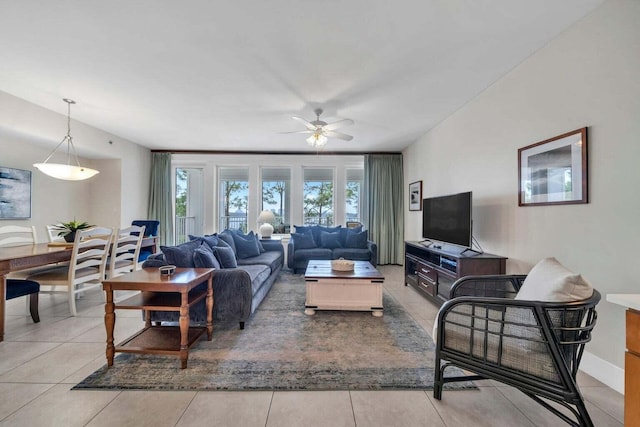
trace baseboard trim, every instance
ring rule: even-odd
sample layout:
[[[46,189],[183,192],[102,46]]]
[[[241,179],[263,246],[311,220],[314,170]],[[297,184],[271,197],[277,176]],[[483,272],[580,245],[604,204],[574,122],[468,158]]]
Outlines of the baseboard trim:
[[[622,394],[624,394],[624,369],[621,368],[605,360],[585,351],[582,358],[580,366],[580,370],[605,384],[609,387]]]

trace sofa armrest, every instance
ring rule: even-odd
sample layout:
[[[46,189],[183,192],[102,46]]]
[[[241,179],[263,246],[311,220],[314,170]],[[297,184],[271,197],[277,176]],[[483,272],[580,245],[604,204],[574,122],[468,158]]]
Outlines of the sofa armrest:
[[[279,252],[284,255],[284,248],[282,244],[281,240],[275,240],[271,241],[267,240],[261,240],[261,244],[262,244],[266,251],[275,251]]]
[[[371,258],[370,262],[374,267],[376,266],[378,262],[377,249],[377,245],[375,242],[368,240],[367,242],[367,246],[369,250],[371,253]]]
[[[294,254],[295,250],[294,246],[294,242],[293,238],[289,240],[287,247],[287,267],[293,269],[294,267]]]

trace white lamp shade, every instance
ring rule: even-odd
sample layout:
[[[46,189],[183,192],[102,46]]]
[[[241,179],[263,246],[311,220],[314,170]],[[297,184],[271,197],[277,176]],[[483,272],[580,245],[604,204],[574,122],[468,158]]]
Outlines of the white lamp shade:
[[[47,175],[58,179],[67,180],[85,180],[99,173],[99,171],[85,167],[71,165],[69,164],[45,163],[37,163],[33,165],[39,170]]]
[[[275,222],[275,216],[273,212],[271,211],[263,210],[260,214],[257,220],[258,223],[271,223]]]

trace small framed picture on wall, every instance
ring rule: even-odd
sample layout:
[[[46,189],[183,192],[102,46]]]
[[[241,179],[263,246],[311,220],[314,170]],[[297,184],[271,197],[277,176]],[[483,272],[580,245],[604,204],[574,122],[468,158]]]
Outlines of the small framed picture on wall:
[[[417,181],[409,184],[409,211],[422,211],[422,181]]]

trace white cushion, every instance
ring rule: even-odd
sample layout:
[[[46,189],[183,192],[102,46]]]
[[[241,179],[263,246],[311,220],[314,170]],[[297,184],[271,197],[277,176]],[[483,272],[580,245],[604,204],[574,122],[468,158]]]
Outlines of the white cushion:
[[[527,276],[515,299],[520,300],[540,301],[549,302],[565,302],[581,300],[591,297],[593,293],[593,289],[590,283],[579,274],[573,273],[561,264],[555,258],[551,257],[542,260],[534,266]]]

